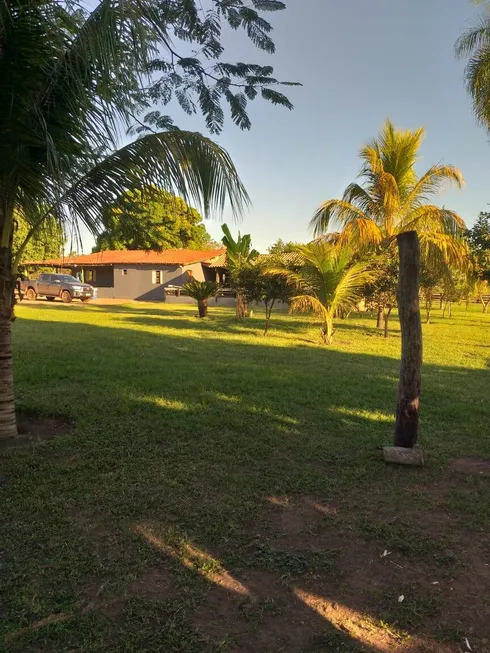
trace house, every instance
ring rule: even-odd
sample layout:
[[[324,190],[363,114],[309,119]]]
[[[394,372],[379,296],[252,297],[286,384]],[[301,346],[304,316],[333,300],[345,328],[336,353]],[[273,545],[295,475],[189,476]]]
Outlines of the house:
[[[159,251],[129,250],[103,251],[86,255],[70,256],[50,260],[29,262],[23,265],[28,268],[49,267],[59,270],[68,270],[83,281],[92,284],[97,290],[97,296],[102,298],[133,299],[148,301],[193,301],[187,298],[176,296],[170,298],[170,294],[179,295],[178,288],[193,278],[199,281],[211,280],[223,283],[226,272],[226,249],[220,249],[200,251],[179,249]]]

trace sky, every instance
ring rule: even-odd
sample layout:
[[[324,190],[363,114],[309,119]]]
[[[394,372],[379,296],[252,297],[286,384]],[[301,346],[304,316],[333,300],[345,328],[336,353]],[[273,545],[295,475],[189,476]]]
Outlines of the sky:
[[[254,247],[263,251],[278,238],[304,242],[310,239],[309,221],[317,205],[328,199],[339,196],[359,171],[358,151],[365,142],[373,138],[387,117],[401,128],[425,127],[427,132],[421,151],[420,172],[438,162],[456,165],[465,174],[466,186],[463,191],[451,189],[438,199],[438,203],[457,211],[470,226],[490,202],[490,137],[475,121],[463,79],[464,63],[455,60],[453,46],[461,31],[470,26],[481,11],[466,0],[286,0],[287,10],[266,15],[274,26],[275,55],[271,56],[257,50],[242,33],[228,31],[225,35],[225,60],[266,63],[274,66],[276,78],[301,82],[303,86],[284,90],[295,106],[292,112],[257,99],[249,105],[253,129],[242,132],[228,119],[221,134],[213,138],[229,151],[254,204],[238,224],[226,211],[222,218],[232,229],[251,234]],[[175,104],[162,110],[171,114],[180,128],[206,132],[202,117],[185,115]],[[209,232],[216,240],[221,238],[220,221],[205,221]],[[84,251],[90,251],[93,241],[88,234],[84,234]]]

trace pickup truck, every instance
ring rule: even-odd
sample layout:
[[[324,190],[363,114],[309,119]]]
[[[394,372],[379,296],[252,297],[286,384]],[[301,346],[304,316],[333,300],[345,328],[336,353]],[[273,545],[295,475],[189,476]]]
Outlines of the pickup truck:
[[[73,276],[65,274],[40,274],[37,280],[33,280],[29,279],[21,281],[21,291],[27,300],[34,300],[39,296],[43,296],[52,301],[59,296],[64,303],[69,303],[75,298],[79,298],[82,302],[86,302],[93,298],[94,294],[94,290],[92,286],[81,282]]]

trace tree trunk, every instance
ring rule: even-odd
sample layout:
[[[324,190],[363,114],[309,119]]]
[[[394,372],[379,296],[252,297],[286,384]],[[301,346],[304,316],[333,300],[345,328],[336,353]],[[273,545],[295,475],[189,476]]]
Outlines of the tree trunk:
[[[443,308],[444,299],[444,295],[442,293],[440,299],[440,304],[439,309],[442,310]]]
[[[448,317],[452,317],[452,301],[449,301],[448,304],[449,304],[449,308]]]
[[[272,300],[270,307],[266,301],[265,305],[266,315],[266,319],[264,333],[263,335],[266,336],[269,330],[272,312],[275,301],[276,300]]]
[[[383,314],[384,320],[384,337],[388,339],[389,331],[389,319],[392,309],[391,305]]]
[[[429,324],[431,315],[433,300],[432,292],[428,291],[426,294],[426,324]]]
[[[327,345],[332,344],[333,340],[334,331],[333,322],[333,318],[328,318],[325,322],[322,329],[322,335],[323,343]]]
[[[446,311],[448,307],[449,302],[447,300],[444,305],[442,316],[444,319],[446,315]]]
[[[207,317],[208,311],[208,301],[209,300],[205,299],[204,300],[200,300],[199,299],[198,304],[199,318],[203,318]]]
[[[11,323],[13,303],[13,283],[11,271],[11,253],[10,248],[0,246],[0,440],[15,437],[17,433],[15,409],[11,341]]]
[[[243,292],[241,290],[237,290],[236,297],[236,320],[242,320],[246,315],[247,309]]]
[[[420,393],[421,383],[422,351],[422,333],[419,300],[420,246],[416,231],[410,231],[397,236],[400,263],[399,272],[398,295],[398,302],[402,341],[401,360],[394,444],[395,446],[411,448],[416,444],[418,435]]]
[[[490,304],[490,300],[486,302],[483,302],[483,313],[486,314],[488,313],[488,308]]]
[[[384,306],[379,304],[378,308],[377,319],[377,329],[383,329],[383,320]]]

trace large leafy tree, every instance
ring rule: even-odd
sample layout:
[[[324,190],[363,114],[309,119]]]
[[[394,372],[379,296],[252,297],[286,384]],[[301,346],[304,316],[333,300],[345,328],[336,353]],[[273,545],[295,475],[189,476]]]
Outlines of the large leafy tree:
[[[467,231],[467,237],[470,249],[470,253],[475,276],[479,279],[490,280],[490,213],[486,212],[481,212],[478,217],[473,227]]]
[[[361,149],[360,156],[362,163],[360,175],[361,181],[350,184],[341,199],[329,199],[319,207],[311,221],[316,234],[321,234],[336,226],[341,232],[340,242],[349,242],[357,248],[387,248],[397,243],[400,257],[400,270],[398,292],[398,303],[402,337],[402,354],[395,437],[395,445],[413,447],[417,440],[421,378],[422,348],[419,293],[420,256],[434,269],[449,265],[460,266],[467,257],[467,247],[463,238],[465,223],[454,211],[433,204],[430,200],[449,182],[461,187],[463,183],[462,173],[452,165],[434,165],[419,177],[416,171],[416,162],[425,131],[421,128],[415,131],[397,129],[388,119],[376,138]]]
[[[133,250],[137,249],[156,250],[173,248],[205,249],[214,245],[202,221],[202,217],[196,209],[189,207],[183,199],[163,190],[150,188],[125,193],[114,203],[106,207],[103,212],[104,231],[98,236],[94,251],[126,249]]]
[[[264,336],[268,334],[271,322],[273,309],[277,302],[289,303],[292,293],[291,287],[288,284],[283,276],[267,274],[267,269],[276,262],[281,263],[281,258],[277,255],[266,255],[257,257],[252,265],[247,266],[238,271],[238,285],[243,291],[245,295],[247,303],[252,303],[263,304],[265,309],[265,319]]]
[[[234,213],[240,213],[248,198],[228,154],[214,142],[195,133],[175,130],[168,120],[147,116],[148,131],[140,117],[154,102],[165,101],[172,87],[185,108],[185,88],[198,96],[198,105],[213,131],[219,131],[218,100],[224,96],[235,109],[234,120],[242,127],[248,127],[244,98],[232,99],[232,83],[244,84],[243,91],[250,99],[259,88],[266,99],[288,105],[274,93],[270,69],[232,72],[222,72],[231,82],[217,78],[218,89],[213,91],[206,82],[224,51],[220,44],[221,22],[243,28],[258,47],[271,51],[270,26],[258,12],[283,8],[282,3],[257,1],[250,14],[244,2],[214,1],[212,11],[202,17],[194,1],[107,0],[62,3],[55,0],[10,0],[0,5],[0,439],[16,434],[11,353],[12,274],[28,242],[49,217],[75,226],[82,222],[95,234],[101,229],[101,204],[113,201],[123,193],[154,184],[196,204],[206,216],[215,211],[220,212],[227,201]],[[172,32],[183,41],[199,43],[206,63],[204,73],[197,64],[177,60],[171,44]],[[22,212],[32,227],[13,259],[14,212]],[[189,78],[174,71],[163,71],[163,78],[155,82],[154,73],[160,66],[162,51],[167,53],[171,66],[187,67]],[[117,150],[121,131],[137,124],[146,132],[137,140]]]
[[[373,273],[369,269],[369,263],[361,261],[353,262],[353,253],[347,246],[337,246],[323,240],[304,245],[295,246],[295,251],[300,259],[292,265],[287,263],[271,266],[268,270],[269,274],[283,276],[293,289],[293,295],[290,301],[291,311],[313,313],[319,316],[321,321],[321,336],[325,344],[332,344],[334,335],[334,319],[355,307],[362,296],[366,285],[373,280]]]
[[[20,265],[25,261],[34,261],[58,258],[62,254],[65,242],[65,238],[62,227],[58,224],[54,218],[50,215],[43,223],[35,234],[28,240],[19,261]],[[21,247],[25,241],[31,227],[29,223],[21,213],[16,212],[14,216],[14,230],[12,247],[14,255]]]
[[[267,249],[268,254],[277,255],[286,254],[294,252],[296,246],[301,243],[290,241],[284,241],[283,239],[279,238],[271,245]]]

